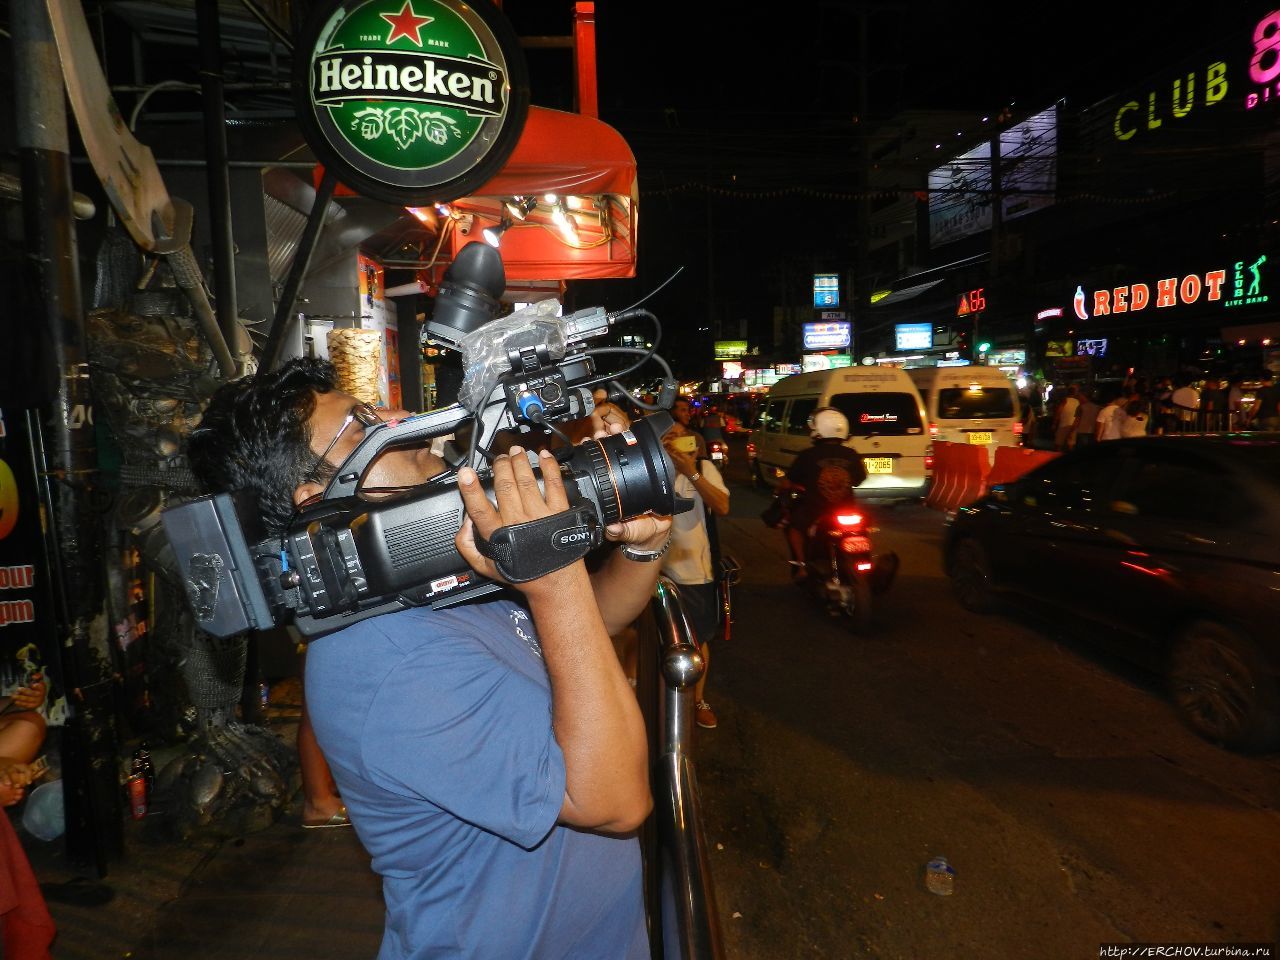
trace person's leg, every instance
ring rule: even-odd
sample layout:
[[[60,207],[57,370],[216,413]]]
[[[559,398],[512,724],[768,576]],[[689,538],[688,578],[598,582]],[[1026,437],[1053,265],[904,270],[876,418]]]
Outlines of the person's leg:
[[[303,691],[300,720],[296,744],[303,794],[303,824],[324,824],[341,812],[344,806],[326,760],[318,745],[310,722],[305,695]]]
[[[795,561],[802,561],[804,556],[804,532],[794,525],[788,527],[785,532],[788,547],[791,559]],[[803,576],[805,572],[802,567],[795,567],[792,574],[798,577]]]
[[[705,689],[709,674],[711,641],[718,631],[719,621],[719,599],[716,583],[708,583],[681,586],[681,591],[688,623],[699,642],[698,646],[703,659],[703,670],[695,685],[695,721],[700,728],[713,729],[717,726],[717,719],[710,705],[705,699]]]
[[[44,718],[36,711],[22,711],[8,716],[0,720],[0,756],[21,763],[30,763],[38,754],[45,737],[46,725]]]

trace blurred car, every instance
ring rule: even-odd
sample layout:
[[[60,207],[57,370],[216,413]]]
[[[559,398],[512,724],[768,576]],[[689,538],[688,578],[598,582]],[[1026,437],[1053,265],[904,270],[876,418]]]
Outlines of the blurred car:
[[[1183,721],[1205,739],[1242,752],[1261,752],[1280,746],[1280,475],[1280,434],[1145,437],[1101,443],[1061,456],[1013,482],[993,487],[985,497],[957,512],[945,531],[944,560],[956,597],[968,610],[993,612],[1003,596],[1019,595],[1103,627],[1095,635],[1125,658],[1164,674],[1170,699]]]

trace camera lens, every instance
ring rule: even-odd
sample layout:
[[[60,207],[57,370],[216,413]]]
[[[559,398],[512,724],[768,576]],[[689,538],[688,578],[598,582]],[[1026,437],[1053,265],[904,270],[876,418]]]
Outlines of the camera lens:
[[[675,472],[661,439],[673,423],[669,413],[661,412],[632,422],[629,430],[600,439],[587,441],[578,447],[569,462],[581,493],[596,503],[603,523],[609,524],[633,518],[650,510],[663,515],[672,515],[675,508],[674,480]]]

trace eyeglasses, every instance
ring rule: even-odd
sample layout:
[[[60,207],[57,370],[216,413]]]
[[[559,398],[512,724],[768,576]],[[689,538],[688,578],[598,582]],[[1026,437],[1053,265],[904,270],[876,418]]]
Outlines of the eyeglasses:
[[[353,406],[343,421],[341,425],[317,460],[316,465],[317,469],[327,461],[328,455],[334,448],[353,421],[357,421],[365,428],[377,425],[384,422],[376,410],[370,404],[361,402]]]

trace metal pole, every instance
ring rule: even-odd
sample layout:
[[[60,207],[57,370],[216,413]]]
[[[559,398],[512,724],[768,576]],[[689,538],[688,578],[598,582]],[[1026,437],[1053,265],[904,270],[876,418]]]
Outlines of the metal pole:
[[[89,863],[104,877],[108,857],[119,855],[124,847],[111,686],[108,674],[104,570],[100,563],[102,536],[99,511],[95,509],[97,458],[72,205],[67,122],[62,74],[47,10],[42,0],[17,0],[11,5],[17,135],[22,181],[24,232],[34,300],[24,306],[23,316],[50,331],[50,361],[58,372],[58,391],[49,409],[39,411],[51,442],[45,473],[51,517],[46,532],[60,582],[52,585],[60,603],[59,622],[69,714],[63,736],[67,850],[73,860]]]
[[[327,214],[329,204],[337,184],[336,178],[326,169],[316,193],[312,209],[297,248],[285,285],[278,303],[272,327],[260,361],[260,368],[267,371],[272,370],[277,364],[289,320]]]
[[[207,178],[214,266],[214,294],[218,325],[227,344],[232,347],[238,340],[238,308],[236,296],[234,255],[226,132],[226,117],[221,64],[220,26],[217,0],[197,0],[197,26],[200,50],[205,150],[208,161]]]

